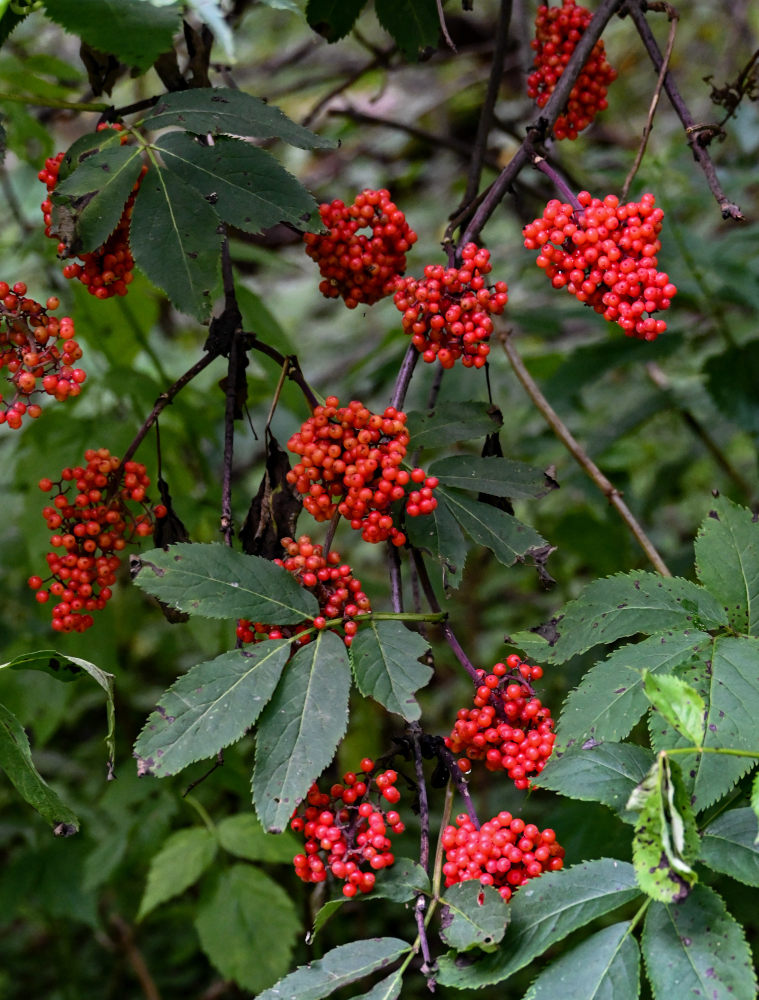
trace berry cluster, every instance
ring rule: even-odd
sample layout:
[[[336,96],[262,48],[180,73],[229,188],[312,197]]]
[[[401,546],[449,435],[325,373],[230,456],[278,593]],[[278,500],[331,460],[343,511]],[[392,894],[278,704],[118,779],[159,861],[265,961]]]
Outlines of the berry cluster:
[[[282,566],[292,574],[301,586],[313,592],[319,603],[320,614],[310,622],[306,622],[293,626],[278,626],[254,623],[247,619],[241,619],[237,626],[237,637],[243,642],[248,643],[269,638],[297,637],[302,632],[312,627],[323,628],[328,620],[342,617],[341,626],[333,629],[343,637],[345,644],[349,647],[358,628],[355,618],[371,610],[369,599],[362,590],[360,581],[353,576],[350,565],[340,563],[340,556],[333,550],[325,557],[321,546],[313,544],[309,536],[303,535],[297,541],[290,538],[282,538],[282,544],[288,556],[284,560],[274,559],[275,564]],[[307,643],[312,636],[308,635],[295,639],[298,645]]]
[[[548,202],[542,217],[527,225],[523,231],[525,248],[540,250],[535,263],[545,271],[555,288],[564,288],[610,321],[617,323],[627,335],[650,341],[666,330],[666,323],[651,314],[668,309],[677,290],[666,273],[657,271],[657,254],[662,246],[658,238],[664,214],[651,194],[642,195],[640,201],[621,204],[615,195],[607,195],[602,201],[583,191],[578,194],[579,211],[555,199]]]
[[[531,44],[535,51],[534,70],[527,78],[527,92],[540,108],[545,106],[586,28],[592,17],[592,13],[572,0],[564,0],[561,7],[539,6],[536,18],[536,35]],[[566,105],[554,124],[553,133],[557,139],[573,139],[592,122],[596,114],[607,107],[606,94],[617,73],[606,60],[604,44],[600,39],[595,45],[571,92]]]
[[[94,251],[76,254],[80,260],[66,264],[63,269],[63,276],[69,279],[77,279],[86,286],[91,294],[101,299],[126,295],[133,278],[134,261],[129,244],[129,235],[133,208],[136,195],[148,167],[144,166],[126,203],[116,227],[103,245]],[[45,165],[37,177],[46,184],[48,196],[41,205],[45,223],[45,234],[52,238],[58,238],[58,234],[53,229],[53,206],[50,196],[57,185],[60,166],[65,154],[61,152],[45,161]],[[72,257],[65,243],[59,242],[58,251],[61,257]],[[115,124],[110,126],[101,124],[98,130],[108,127],[121,131],[122,126]],[[122,136],[122,144],[128,137]]]
[[[305,808],[295,811],[290,825],[293,830],[305,836],[305,852],[293,858],[296,874],[306,883],[325,882],[328,871],[337,879],[344,881],[342,892],[348,898],[371,891],[375,883],[375,872],[392,865],[395,861],[388,830],[398,835],[406,829],[397,811],[373,804],[369,797],[372,783],[376,792],[391,806],[400,800],[400,791],[395,787],[398,776],[394,770],[386,770],[372,777],[375,766],[371,759],[365,758],[361,763],[362,778],[352,772],[345,773],[342,784],[334,784],[327,795],[314,784],[307,795]]]
[[[404,215],[391,200],[388,190],[375,191],[368,189],[358,195],[350,207],[338,200],[320,205],[320,213],[323,224],[329,231],[328,235],[305,233],[304,238],[307,255],[317,262],[323,279],[319,287],[323,295],[329,298],[342,296],[348,308],[356,308],[360,303],[373,304],[393,291],[396,278],[406,270],[406,253],[417,240],[417,234],[409,227]],[[371,229],[371,236],[357,231],[365,228]]]
[[[451,368],[459,357],[465,367],[482,367],[489,352],[489,339],[493,329],[491,315],[501,315],[508,300],[507,285],[501,281],[492,286],[486,285],[484,276],[491,271],[489,252],[470,243],[462,249],[462,266],[458,268],[428,265],[421,280],[410,277],[398,278],[394,300],[396,307],[403,313],[402,322],[404,331],[410,334],[424,361],[430,363],[438,360],[444,368]]]
[[[0,371],[7,368],[7,379],[13,390],[13,395],[6,399],[0,393],[0,424],[5,423],[14,430],[20,428],[24,414],[35,419],[42,412],[39,403],[30,400],[41,391],[60,401],[79,394],[86,376],[83,370],[74,366],[83,354],[74,338],[74,321],[68,317],[57,319],[48,312],[57,309],[60,303],[57,297],[48,298],[45,306],[26,296],[27,286],[21,281],[11,287],[5,282],[0,282]]]
[[[59,632],[82,632],[93,625],[92,611],[101,610],[112,595],[111,587],[121,560],[118,554],[135,536],[142,537],[152,534],[154,519],[167,515],[166,507],[160,504],[151,510],[145,496],[149,481],[142,463],[125,462],[118,481],[113,477],[120,468],[120,460],[104,448],[85,451],[86,466],[62,469],[60,480],[41,479],[39,485],[42,492],[54,494],[52,504],[42,509],[48,528],[53,531],[50,541],[53,549],[46,557],[50,576],[45,580],[38,576],[29,577],[28,584],[35,591],[37,602],[46,603],[51,597],[59,599],[52,609],[52,627]],[[135,514],[129,507],[130,503],[139,504],[140,512]]]
[[[456,826],[447,826],[442,835],[442,844],[446,852],[446,861],[442,867],[446,887],[460,882],[478,879],[482,884],[495,887],[506,902],[510,899],[515,889],[546,871],[554,871],[563,868],[564,849],[556,842],[556,833],[551,829],[540,830],[533,824],[527,824],[503,810],[478,830],[466,813],[456,817]]]
[[[552,752],[554,743],[553,722],[550,712],[533,693],[529,681],[542,677],[542,668],[525,663],[514,653],[503,663],[495,664],[490,674],[479,670],[479,683],[475,695],[473,708],[459,710],[451,735],[444,741],[453,754],[462,754],[457,764],[464,773],[471,771],[471,761],[484,759],[487,769],[493,771],[505,770],[518,789],[527,789],[530,783],[529,776],[541,772]]]
[[[330,396],[288,441],[287,448],[302,458],[287,474],[287,478],[304,497],[304,505],[317,521],[330,520],[337,509],[368,542],[379,542],[389,539],[399,547],[407,538],[393,523],[390,509],[393,502],[406,498],[405,512],[410,516],[430,513],[438,504],[432,493],[437,483],[436,477],[427,477],[422,469],[405,470],[401,468],[409,439],[405,414],[389,406],[382,415],[373,413],[357,400],[341,408],[338,398]],[[410,483],[419,486],[406,495],[405,487]]]

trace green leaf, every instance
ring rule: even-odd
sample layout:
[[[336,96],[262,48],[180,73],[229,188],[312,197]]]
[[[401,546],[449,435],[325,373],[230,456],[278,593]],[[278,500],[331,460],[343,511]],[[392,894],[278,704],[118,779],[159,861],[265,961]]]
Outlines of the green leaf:
[[[704,701],[696,690],[679,678],[670,675],[654,676],[648,671],[643,671],[644,687],[646,695],[654,707],[675,730],[696,746],[700,745],[704,735],[706,712],[706,706]]]
[[[370,990],[352,999],[354,1000],[395,1000],[399,997],[403,983],[403,970],[399,969],[380,981]]]
[[[321,906],[315,916],[313,926],[306,939],[307,944],[311,944],[315,936],[340,909],[347,900],[345,896],[329,900]]]
[[[734,347],[710,356],[704,366],[708,391],[722,413],[745,431],[755,434],[759,433],[759,405],[757,405],[756,386],[759,379],[759,341],[753,340],[743,345]]]
[[[290,655],[290,639],[264,641],[244,649],[231,650],[210,661],[198,664],[178,679],[159,699],[158,707],[149,717],[133,748],[142,773],[148,772],[160,777],[175,774],[192,762],[210,757],[226,746],[240,739],[255,722],[272,695]]]
[[[421,892],[427,894],[431,891],[429,878],[425,870],[416,862],[409,858],[399,857],[391,868],[382,870],[379,874],[370,898],[380,898],[389,899],[398,903],[404,903],[408,902]]]
[[[257,734],[253,792],[256,809],[264,827],[275,833],[285,829],[294,809],[305,796],[310,786],[331,761],[347,726],[348,702],[351,680],[347,651],[342,640],[332,632],[319,632],[313,640],[298,650],[292,658],[281,682],[261,718]]]
[[[212,863],[217,853],[217,841],[213,834],[205,828],[196,827],[177,831],[168,837],[159,851],[151,860],[147,882],[136,918],[139,922],[160,904],[181,894],[196,882]]]
[[[140,568],[134,579],[138,586],[168,604],[181,610],[211,618],[233,619],[240,617],[271,624],[297,624],[318,614],[318,603],[313,594],[301,587],[285,569],[263,558],[244,554],[221,544],[177,543],[167,550],[155,549],[140,556]]]
[[[226,134],[245,137],[276,138],[303,149],[334,148],[335,141],[321,137],[292,121],[277,107],[241,91],[225,88],[192,88],[162,96],[143,122],[148,129],[155,130],[171,127],[180,128],[198,135],[213,135]]]
[[[408,411],[407,416],[407,427],[410,436],[409,451],[427,447],[439,448],[443,442],[468,440],[483,437],[498,430],[503,425],[503,418],[497,408],[484,402],[471,400],[463,400],[452,403],[440,403],[432,411]]]
[[[750,797],[750,807],[759,822],[759,773],[755,775],[755,776],[752,782]],[[759,844],[759,832],[753,843]]]
[[[714,508],[701,525],[695,541],[696,570],[701,582],[724,607],[731,627],[736,631],[753,635],[759,634],[759,525],[754,521],[752,512],[719,496],[714,502]]]
[[[181,30],[182,7],[179,3],[158,7],[140,0],[45,0],[44,6],[48,17],[74,36],[78,36],[94,48],[117,56],[124,62],[141,70],[147,70],[160,55],[172,48],[175,33]]]
[[[53,828],[55,835],[69,835],[77,832],[79,828],[79,820],[40,775],[33,762],[29,742],[23,727],[13,714],[0,703],[0,766],[23,799],[37,811]]]
[[[633,845],[633,859],[640,886],[651,897],[662,902],[674,902],[686,898],[697,878],[691,864],[696,859],[700,844],[693,812],[677,763],[665,757],[659,757],[651,770],[655,782],[643,781],[647,792],[636,824]]]
[[[344,37],[350,32],[362,9],[366,5],[366,0],[308,0],[306,7],[306,17],[311,28],[331,43],[335,42]]]
[[[584,747],[575,746],[562,753],[554,753],[543,770],[534,781],[539,786],[582,801],[587,800],[601,802],[617,812],[624,810],[630,795],[645,777],[652,765],[654,758],[652,752],[636,745],[606,742]]]
[[[475,948],[490,951],[503,939],[511,911],[495,888],[481,884],[476,880],[452,885],[445,893],[441,901],[445,908],[441,920],[440,937],[444,943],[460,952]]]
[[[375,10],[380,24],[392,36],[407,59],[414,61],[418,59],[421,50],[437,47],[440,31],[440,23],[435,0],[375,0]]]
[[[226,817],[217,824],[216,831],[219,843],[224,849],[238,857],[253,861],[291,864],[293,857],[301,851],[303,845],[289,831],[276,835],[266,833],[255,815],[251,812]]]
[[[508,497],[512,499],[528,499],[543,497],[554,488],[541,470],[523,463],[498,457],[451,456],[433,462],[429,468],[429,474],[437,477],[443,486],[485,493],[498,497]]]
[[[489,548],[498,561],[508,567],[529,553],[531,549],[541,548],[546,545],[545,541],[536,531],[500,509],[473,499],[464,493],[439,486],[436,492],[439,502],[445,503],[454,517],[471,538],[475,542]]]
[[[150,281],[165,292],[177,308],[204,322],[210,315],[213,291],[218,281],[221,241],[218,215],[197,190],[184,183],[173,173],[154,164],[143,179],[135,201],[130,230],[130,244],[136,263]]]
[[[231,979],[244,989],[255,993],[269,986],[287,970],[300,929],[299,915],[290,895],[278,883],[256,868],[240,863],[222,872],[211,894],[200,902],[195,923],[202,947],[211,962],[225,979]]]
[[[523,1000],[596,1000],[638,1000],[640,985],[640,956],[637,943],[631,933],[632,925],[629,921],[611,925],[597,932],[563,955],[538,976],[524,996]]]
[[[212,146],[202,145],[186,132],[169,132],[156,140],[155,147],[160,153],[167,168],[202,195],[223,221],[248,233],[258,233],[281,222],[302,228],[317,209],[317,204],[308,191],[267,152],[239,139],[220,136]]]
[[[655,573],[637,571],[627,574],[619,574],[595,581],[587,586],[579,598],[569,603],[556,623],[550,662],[561,663],[602,643],[607,643],[641,632],[648,635],[667,630],[703,629],[707,630],[728,624],[725,612],[707,590],[681,578],[665,578]]]
[[[751,955],[740,926],[727,911],[722,900],[712,889],[698,884],[686,899],[676,904],[653,904],[647,913],[642,940],[643,953],[655,1000],[697,996],[717,1000],[756,1000],[756,982]]]
[[[562,747],[588,740],[616,742],[626,737],[650,705],[643,687],[643,670],[647,669],[650,674],[667,674],[696,655],[711,655],[712,641],[710,636],[703,632],[687,630],[682,632],[670,632],[653,636],[636,644],[628,644],[616,650],[603,662],[596,665],[585,674],[579,686],[569,694],[557,725],[557,740]]]
[[[455,517],[445,502],[439,502],[430,514],[407,519],[405,527],[410,543],[416,547],[428,552],[442,565],[444,588],[456,589],[461,583],[469,545]]]
[[[320,1000],[335,991],[389,965],[410,950],[410,944],[397,938],[387,937],[363,940],[339,946],[326,953],[322,958],[299,968],[273,987],[260,995],[256,1000]]]
[[[632,865],[612,859],[599,859],[555,872],[548,873],[520,888],[510,903],[511,923],[500,949],[470,964],[458,961],[455,955],[443,956],[439,962],[439,983],[464,989],[473,989],[503,981],[537,957],[553,944],[566,938],[568,934],[595,919],[640,896]]]
[[[414,696],[417,690],[429,683],[433,673],[431,666],[419,662],[419,658],[427,653],[429,645],[418,633],[410,631],[399,621],[372,621],[361,625],[350,646],[350,658],[357,687],[363,696],[375,699],[389,711],[399,714],[409,722],[419,719],[421,710]]]
[[[750,807],[732,809],[723,813],[707,826],[703,832],[699,859],[713,869],[751,886],[759,886],[759,848],[756,843],[759,836],[759,823],[756,815]]]

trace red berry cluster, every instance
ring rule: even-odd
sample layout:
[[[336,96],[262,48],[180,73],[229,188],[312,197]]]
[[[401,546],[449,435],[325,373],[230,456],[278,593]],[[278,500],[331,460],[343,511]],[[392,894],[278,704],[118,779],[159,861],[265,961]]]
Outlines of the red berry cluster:
[[[530,783],[529,776],[541,772],[552,752],[554,743],[553,722],[550,711],[533,693],[528,681],[542,677],[542,668],[525,663],[514,653],[506,662],[495,664],[491,673],[479,671],[479,685],[476,691],[473,708],[459,710],[452,734],[444,741],[453,754],[463,754],[457,763],[464,773],[471,771],[471,761],[484,759],[487,769],[493,771],[505,770],[518,789],[527,789]]]
[[[144,166],[126,203],[121,216],[113,232],[102,246],[93,251],[77,254],[81,262],[74,261],[63,266],[63,276],[69,279],[77,279],[85,285],[91,294],[101,299],[126,295],[133,278],[134,261],[129,245],[129,235],[133,208],[136,195],[148,167]],[[65,154],[60,153],[53,157],[48,158],[38,176],[46,185],[49,195],[41,205],[45,223],[45,235],[57,239],[59,234],[53,231],[53,206],[50,196],[57,185],[60,166]],[[63,257],[71,256],[64,242],[58,244],[59,255]],[[122,125],[101,125],[98,130],[109,127],[121,131]],[[128,137],[122,136],[122,144]]]
[[[330,396],[288,441],[288,449],[302,458],[286,476],[304,497],[304,505],[317,521],[330,520],[337,509],[368,542],[379,542],[389,539],[398,547],[406,541],[405,535],[394,525],[390,510],[392,502],[406,498],[405,512],[410,516],[430,513],[438,504],[432,493],[437,483],[436,477],[428,477],[420,467],[409,471],[401,468],[409,439],[405,414],[389,406],[382,415],[373,413],[357,400],[341,408],[338,398]],[[410,482],[419,486],[407,495],[405,488]]]
[[[0,393],[0,424],[5,423],[14,430],[21,426],[24,415],[35,418],[41,414],[41,406],[31,399],[41,391],[61,401],[79,394],[86,376],[83,370],[74,366],[83,354],[74,338],[74,321],[68,317],[58,318],[49,315],[49,311],[57,309],[60,303],[57,297],[48,298],[45,306],[26,296],[27,286],[21,281],[11,287],[5,282],[0,282],[0,371],[7,369],[7,379],[13,389],[13,395],[6,399]]]
[[[540,830],[533,824],[527,824],[503,810],[478,829],[466,813],[456,817],[456,826],[447,826],[443,832],[442,844],[446,852],[446,861],[442,867],[446,887],[463,881],[476,880],[496,888],[505,902],[510,899],[515,889],[546,871],[554,871],[563,868],[564,849],[556,842],[556,833],[551,829]]]
[[[398,776],[394,770],[385,770],[373,778],[374,762],[366,757],[361,763],[362,778],[352,772],[345,773],[342,784],[334,784],[327,795],[314,784],[307,795],[305,808],[294,812],[290,828],[305,835],[305,852],[293,858],[296,874],[306,883],[325,882],[328,871],[337,879],[345,881],[341,892],[348,898],[371,891],[375,883],[375,872],[392,865],[395,860],[387,830],[399,835],[405,828],[398,812],[373,804],[369,797],[371,785],[388,804],[394,805],[400,800],[400,791],[395,787]]]
[[[640,201],[621,204],[615,195],[607,195],[602,201],[583,191],[578,194],[579,211],[555,199],[548,202],[543,216],[529,224],[523,230],[525,248],[540,250],[536,262],[545,272],[555,288],[563,288],[622,328],[627,335],[650,341],[666,330],[666,323],[651,314],[668,309],[677,290],[666,273],[657,271],[657,254],[662,246],[658,238],[664,214],[651,194],[642,195]]]
[[[350,646],[358,628],[355,618],[371,610],[369,599],[362,590],[360,581],[353,576],[350,565],[340,563],[340,556],[333,550],[325,557],[321,546],[313,544],[309,536],[303,535],[296,541],[291,538],[282,538],[282,544],[288,556],[283,560],[275,558],[274,563],[287,569],[303,587],[313,592],[319,602],[320,614],[310,622],[306,622],[293,626],[280,626],[257,623],[242,618],[238,623],[237,636],[243,642],[248,643],[266,638],[298,637],[300,633],[312,627],[323,628],[328,620],[342,618],[341,625],[333,629],[342,635],[346,646]],[[295,640],[299,645],[307,643],[312,636],[308,635]]]
[[[465,367],[483,367],[489,351],[489,339],[493,329],[491,315],[501,315],[508,300],[506,283],[501,281],[492,286],[486,285],[484,276],[491,271],[489,252],[469,242],[462,250],[462,266],[458,268],[429,265],[425,267],[423,280],[410,277],[398,278],[394,300],[396,307],[403,313],[402,322],[404,331],[410,334],[425,363],[437,361],[445,368],[451,368],[459,357]]]
[[[319,287],[323,295],[329,298],[342,296],[348,308],[355,308],[361,303],[372,304],[393,292],[395,279],[406,270],[406,253],[417,240],[417,235],[408,225],[404,215],[390,199],[389,192],[384,189],[377,191],[367,189],[359,194],[350,207],[338,200],[320,205],[321,220],[330,233],[326,235],[306,233],[304,239],[307,255],[317,262],[323,279]],[[371,237],[357,231],[365,228],[371,228]]]
[[[575,48],[592,18],[592,13],[572,0],[564,0],[561,7],[539,6],[536,18],[536,35],[531,44],[535,51],[534,70],[527,78],[527,93],[541,109],[547,103]],[[592,122],[596,114],[607,107],[606,94],[617,73],[606,60],[604,44],[600,39],[595,45],[571,92],[566,105],[554,124],[553,133],[557,139],[573,139]]]
[[[145,497],[149,481],[142,463],[125,462],[118,483],[113,476],[120,467],[120,460],[104,448],[85,451],[86,466],[62,469],[60,480],[41,479],[39,485],[43,492],[54,493],[52,504],[42,509],[48,528],[53,531],[50,541],[54,549],[46,556],[50,576],[44,580],[38,576],[29,577],[28,584],[35,591],[37,602],[46,603],[51,597],[59,599],[52,610],[52,627],[59,632],[82,632],[93,625],[92,611],[101,610],[112,595],[111,587],[121,560],[118,554],[135,536],[142,537],[152,534],[154,518],[165,516],[167,511],[163,504],[151,509]],[[129,502],[138,504],[142,511],[136,514],[128,507]]]

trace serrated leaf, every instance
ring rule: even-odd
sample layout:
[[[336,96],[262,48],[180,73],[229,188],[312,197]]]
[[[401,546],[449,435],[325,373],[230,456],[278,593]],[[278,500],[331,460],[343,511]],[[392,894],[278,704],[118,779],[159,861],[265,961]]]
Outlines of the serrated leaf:
[[[240,739],[255,722],[273,693],[290,654],[290,639],[264,641],[244,649],[231,650],[214,659],[197,665],[179,679],[160,697],[157,710],[151,714],[135,744],[134,753],[140,763],[140,771],[163,777],[175,774],[192,762],[210,757],[226,746]]]
[[[759,838],[759,823],[756,815],[750,807],[732,809],[723,813],[707,826],[703,832],[699,859],[713,869],[751,886],[759,886],[759,848],[756,843]]]
[[[260,995],[256,1000],[320,1000],[335,991],[389,965],[411,949],[409,944],[397,938],[385,937],[359,941],[339,946],[326,953],[322,958],[299,968],[273,987]]]
[[[302,850],[303,843],[298,841],[289,831],[278,835],[267,834],[254,814],[250,812],[226,817],[217,824],[216,833],[220,846],[237,857],[252,861],[261,861],[271,863],[284,863],[291,864],[293,857]]]
[[[421,688],[428,685],[434,671],[429,665],[419,662],[419,658],[427,653],[429,645],[418,633],[410,631],[399,621],[371,621],[360,626],[350,648],[350,659],[357,686],[362,695],[375,699],[389,711],[399,714],[409,722],[419,719],[421,710],[414,695]]]
[[[334,148],[335,141],[321,137],[292,121],[277,107],[241,91],[227,88],[192,88],[162,96],[143,122],[148,129],[155,130],[171,127],[180,128],[198,135],[216,135],[225,134],[261,138],[278,138],[294,146],[305,149],[322,148]]]
[[[486,403],[472,400],[463,400],[452,403],[439,403],[432,411],[408,411],[407,416],[407,426],[410,436],[409,451],[427,447],[439,448],[443,442],[468,440],[483,437],[499,429],[503,423],[502,415],[497,408]]]
[[[204,197],[222,220],[246,232],[257,233],[282,222],[302,228],[317,209],[315,200],[296,178],[285,170],[269,153],[242,140],[222,136],[211,146],[202,144],[185,132],[168,132],[155,141],[155,148],[161,153],[165,166]]]
[[[489,548],[498,561],[508,567],[529,553],[531,549],[540,548],[548,544],[535,530],[519,521],[514,517],[499,509],[471,498],[464,493],[443,487],[437,487],[436,493],[439,503],[444,502],[460,525],[475,542]]]
[[[399,969],[380,981],[370,990],[352,999],[354,1000],[396,1000],[400,995],[403,982],[403,971]]]
[[[503,981],[537,957],[553,944],[564,939],[572,931],[640,896],[632,865],[612,859],[599,859],[556,872],[548,873],[520,888],[510,903],[511,924],[499,949],[470,964],[458,961],[454,955],[443,956],[439,962],[439,979],[440,984],[466,989],[473,989]]]
[[[367,0],[308,0],[306,7],[306,17],[311,28],[323,37],[328,42],[332,43],[344,37],[350,32]]]
[[[496,889],[473,880],[456,884],[447,889],[441,901],[445,909],[441,918],[440,937],[444,943],[460,952],[476,948],[491,951],[502,939],[509,921],[510,910]]]
[[[643,669],[647,669],[650,674],[669,673],[695,656],[711,654],[712,638],[704,632],[686,630],[682,632],[670,632],[652,636],[636,644],[628,644],[616,650],[603,662],[591,668],[584,676],[579,686],[569,694],[558,722],[557,731],[558,744],[564,747],[590,739],[600,742],[616,742],[626,737],[650,705],[643,689]]]
[[[342,897],[329,900],[320,907],[315,916],[313,926],[307,936],[306,941],[309,945],[316,935],[337,912],[342,908],[343,904],[347,901],[347,897]]]
[[[94,48],[117,56],[124,62],[141,70],[147,70],[159,55],[172,48],[174,34],[181,30],[181,3],[158,7],[139,0],[45,0],[44,5],[48,17],[74,36],[78,36]]]
[[[561,663],[602,643],[608,643],[640,632],[649,635],[667,630],[708,629],[720,627],[727,623],[726,613],[707,590],[681,578],[665,578],[655,573],[637,571],[627,574],[618,574],[595,581],[587,586],[579,598],[569,603],[556,623],[550,662]]]
[[[379,873],[371,897],[389,899],[398,903],[408,902],[420,893],[431,893],[430,882],[426,872],[418,863],[409,858],[399,857],[391,867]]]
[[[375,0],[375,10],[380,24],[392,36],[407,59],[415,62],[419,57],[420,51],[437,46],[440,32],[440,23],[435,0]]]
[[[240,617],[271,624],[297,624],[318,614],[318,603],[313,594],[301,587],[285,569],[265,559],[239,552],[219,543],[177,543],[167,550],[155,549],[140,556],[141,567],[134,578],[135,583],[147,592],[178,609],[206,617],[232,619]]]
[[[207,320],[212,307],[212,294],[218,280],[221,242],[220,221],[215,211],[197,190],[186,184],[172,172],[154,164],[143,179],[135,200],[130,231],[130,244],[136,263],[150,281],[167,294],[177,309],[203,321]]]
[[[499,457],[461,456],[451,456],[433,462],[429,468],[429,474],[437,477],[443,486],[485,493],[498,497],[508,497],[512,499],[532,499],[544,496],[554,488],[547,480],[543,471],[527,464]]]
[[[196,827],[177,831],[168,837],[159,851],[152,858],[148,872],[147,881],[136,919],[140,921],[159,905],[181,894],[196,882],[212,863],[217,853],[217,841],[213,834],[205,828]]]
[[[702,523],[695,541],[696,571],[701,582],[724,606],[730,625],[735,631],[755,635],[759,634],[759,525],[755,522],[751,511],[735,504],[722,496],[714,500],[714,508]]]
[[[646,776],[654,760],[652,752],[636,745],[606,742],[583,747],[575,746],[560,754],[554,753],[541,773],[533,780],[536,785],[576,799],[601,802],[617,812],[623,811],[632,792]]]
[[[295,653],[275,694],[261,717],[257,735],[255,765],[253,776],[253,795],[257,813],[264,827],[274,833],[285,829],[294,809],[305,796],[310,786],[331,761],[347,726],[351,672],[345,645],[337,635],[328,631],[318,633],[314,639]]]
[[[676,904],[653,903],[646,915],[642,943],[647,972],[656,1000],[695,996],[707,997],[711,1000],[756,1000],[756,981],[751,955],[741,927],[728,912],[722,900],[712,888],[698,884],[686,899]]]
[[[643,672],[645,694],[652,704],[675,730],[696,746],[700,745],[704,735],[706,712],[706,706],[704,701],[696,690],[679,678],[670,675],[654,676],[647,670]]]
[[[750,807],[759,822],[759,772],[754,778],[752,782],[750,797]],[[759,845],[759,833],[757,833],[754,843]]]
[[[431,514],[408,518],[405,527],[410,543],[414,546],[430,553],[442,566],[444,588],[449,589],[457,589],[461,582],[467,555],[470,545],[453,514],[444,502],[439,502]]]
[[[221,873],[213,892],[199,904],[195,924],[202,947],[211,962],[225,979],[232,979],[244,989],[255,993],[268,987],[288,968],[300,928],[300,919],[290,894],[263,872],[249,865],[236,865]]]
[[[31,806],[50,824],[57,835],[70,835],[79,830],[79,820],[73,811],[66,806],[54,790],[46,783],[33,763],[29,742],[23,727],[15,716],[0,703],[0,766],[23,799]]]
[[[591,1000],[637,1000],[640,988],[640,955],[637,943],[631,933],[632,923],[624,922],[611,925],[597,932],[556,960],[538,976],[522,999],[525,1000]]]

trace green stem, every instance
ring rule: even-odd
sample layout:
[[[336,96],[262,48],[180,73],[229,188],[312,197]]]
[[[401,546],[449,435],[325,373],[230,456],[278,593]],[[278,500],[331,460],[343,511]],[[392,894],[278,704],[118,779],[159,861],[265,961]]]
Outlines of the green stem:
[[[104,112],[109,110],[111,105],[98,102],[86,102],[68,101],[60,99],[43,99],[29,95],[21,95],[5,92],[0,92],[0,102],[10,102],[32,106],[59,109],[65,109],[89,112]]]
[[[749,758],[759,758],[759,748],[755,751],[744,751],[731,748],[716,748],[701,746],[694,746],[690,747],[670,749],[661,751],[664,756],[671,755],[701,753],[710,753],[728,755]]]
[[[196,810],[209,832],[215,836],[216,836],[216,828],[209,814],[202,804],[192,795],[186,795],[183,799],[187,802]]]

